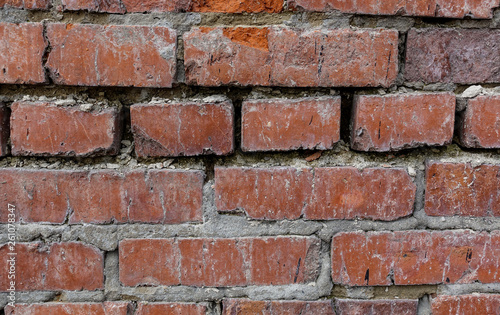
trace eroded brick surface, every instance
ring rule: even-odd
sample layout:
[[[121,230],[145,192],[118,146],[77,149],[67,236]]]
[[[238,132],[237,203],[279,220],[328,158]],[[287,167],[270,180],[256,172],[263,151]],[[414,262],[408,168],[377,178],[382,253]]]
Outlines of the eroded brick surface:
[[[6,315],[32,315],[47,314],[70,315],[85,315],[89,314],[98,315],[128,315],[127,310],[132,308],[125,302],[104,302],[102,303],[56,303],[34,304],[17,304],[13,307],[9,306],[5,307]]]
[[[399,315],[417,315],[418,300],[358,300],[340,299],[336,299],[335,302],[336,315],[347,315],[370,314]]]
[[[223,301],[223,306],[222,315],[230,315],[234,314],[245,315],[262,314],[271,315],[294,314],[312,314],[335,315],[332,302],[330,300],[318,301],[259,301],[244,299],[228,299]]]
[[[496,314],[500,313],[500,295],[496,294],[477,294],[477,295],[439,296],[436,297],[431,300],[432,314],[435,315],[446,315],[451,314],[455,315],[478,314]]]
[[[397,72],[398,33],[393,30],[352,30],[348,29],[326,30],[302,30],[280,27],[269,27],[265,28],[197,28],[184,35],[185,49],[184,53],[187,84],[207,86],[234,85],[288,86],[303,87],[326,86],[390,86],[395,80]]]
[[[359,232],[348,232],[337,234],[333,237],[331,254],[332,260],[332,281],[336,283],[353,286],[395,285],[450,284],[468,284],[478,281],[482,283],[498,283],[500,279],[500,233],[496,231],[490,233],[465,230],[455,231],[437,231]]]
[[[479,96],[467,101],[467,107],[459,122],[459,133],[461,144],[470,148],[500,148],[500,95],[493,95],[489,96]]]

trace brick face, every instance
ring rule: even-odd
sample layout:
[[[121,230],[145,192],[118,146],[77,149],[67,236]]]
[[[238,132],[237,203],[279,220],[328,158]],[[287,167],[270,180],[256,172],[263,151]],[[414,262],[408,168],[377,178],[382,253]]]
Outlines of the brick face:
[[[352,30],[348,29],[326,30],[301,30],[279,27],[257,28],[241,28],[197,28],[184,35],[185,50],[184,54],[187,83],[204,86],[237,85],[284,86],[298,87],[333,86],[389,86],[395,81],[397,73],[398,33],[393,30]],[[351,58],[353,52],[363,58]]]
[[[479,96],[473,99],[468,100],[466,109],[461,118],[459,126],[459,131],[460,141],[463,146],[470,148],[500,148],[500,95],[493,95],[491,96]]]
[[[454,216],[452,215],[483,217],[488,216],[500,216],[500,165],[482,165],[477,167],[473,167],[469,164],[463,163],[451,163],[429,162],[426,169],[425,211],[428,215],[435,216]]]
[[[334,283],[352,286],[407,285],[438,284],[468,284],[478,281],[482,283],[498,283],[500,279],[499,267],[500,263],[500,234],[496,231],[489,234],[485,232],[480,233],[464,230],[456,231],[438,231],[434,232],[422,231],[378,232],[348,232],[335,235],[332,241],[332,279]]]
[[[234,117],[233,105],[228,101],[220,103],[182,103],[151,105],[147,104],[141,105],[132,105],[131,110],[131,117],[132,131],[134,135],[136,153],[139,157],[178,156],[190,156],[206,154],[226,155],[233,152],[234,146],[234,137],[233,133]]]
[[[120,266],[120,281],[125,286],[148,285],[177,285],[219,287],[254,285],[280,285],[298,283],[307,283],[315,280],[318,274],[319,240],[313,237],[270,237],[266,238],[208,239],[147,239],[125,240],[121,241],[119,246]]]
[[[128,303],[120,302],[105,302],[100,304],[94,303],[57,303],[35,304],[27,305],[29,304],[17,304],[13,307],[9,306],[5,307],[6,315],[36,315],[40,314],[83,315],[89,314],[100,315],[128,315],[127,310],[129,307]]]
[[[135,313],[135,315],[180,315],[184,314],[197,315],[205,315],[207,312],[207,307],[205,304],[183,303],[139,303]]]
[[[424,29],[412,29],[408,32],[405,77],[408,81],[436,82],[465,84],[486,83],[500,83],[500,56],[498,52],[498,43],[500,39],[500,30],[490,29],[440,29],[426,28]]]
[[[71,171],[27,170],[10,168],[0,170],[0,177],[3,181],[0,196],[1,205],[6,209],[9,202],[17,207],[17,220],[24,222],[44,222],[62,224],[68,216],[69,224],[86,223],[95,223],[99,224],[111,222],[123,223],[128,222],[171,223],[194,222],[201,221],[202,217],[201,203],[202,197],[203,173],[198,171],[149,170],[130,170],[124,174],[114,171]],[[0,222],[7,222],[7,213],[3,211],[0,215]]]
[[[452,314],[454,315],[477,314],[498,314],[500,311],[500,295],[496,294],[476,294],[474,295],[442,296],[438,296],[431,301],[432,315],[439,315]]]
[[[292,9],[297,10],[317,11],[321,12],[328,11],[337,11],[349,13],[380,15],[397,15],[412,16],[435,17],[462,18],[469,16],[473,18],[483,19],[492,18],[492,13],[494,8],[500,5],[498,0],[434,0],[427,1],[417,0],[405,0],[401,1],[391,0],[347,0],[343,1],[335,0],[290,0],[288,3]]]
[[[258,301],[243,299],[229,299],[223,301],[223,306],[222,315],[230,315],[235,314],[244,315],[263,314],[270,315],[293,314],[312,314],[335,315],[335,313],[332,302],[328,300],[320,301]]]
[[[85,10],[93,12],[122,13],[147,12],[202,12],[239,13],[277,13],[282,11],[283,7],[283,0],[262,0],[258,1],[252,0],[242,0],[244,1],[232,0],[223,1],[217,0],[184,0],[162,1],[146,0],[148,1],[126,0],[114,0],[110,1],[98,0],[62,0],[63,10],[71,11],[80,10]]]
[[[51,155],[70,156],[113,155],[119,153],[121,130],[120,112],[115,108],[106,109],[98,112],[86,112],[72,107],[58,107],[50,103],[39,102],[35,103],[27,102],[17,102],[12,105],[11,128],[12,153],[17,156],[30,155],[53,156]]]
[[[242,108],[242,151],[282,151],[300,149],[315,149],[324,150],[331,149],[340,138],[340,96],[330,98],[307,98],[294,100],[284,99],[256,100],[244,101]]]
[[[40,243],[19,243],[15,245],[16,259],[16,264],[15,268],[16,276],[16,291],[49,290],[91,290],[103,289],[104,281],[103,268],[104,270],[104,261],[103,254],[95,247],[78,243],[55,243],[47,247]],[[9,287],[7,276],[0,279],[0,291],[5,292]],[[2,245],[0,249],[1,256],[5,258],[10,251],[7,245]],[[8,264],[7,259],[3,259],[0,264],[3,270],[8,270]]]
[[[312,220],[368,218],[379,220],[392,220],[412,214],[416,188],[406,171],[399,169],[366,169],[362,171],[348,167],[303,169],[285,168],[254,169],[246,168],[215,168],[215,195],[217,209],[223,212],[229,212],[241,209],[251,218],[268,220],[297,219],[301,217]]]
[[[450,93],[441,93],[437,94],[414,94],[379,96],[372,96],[362,95],[355,97],[351,135],[351,145],[353,149],[363,151],[376,151],[381,152],[405,149],[428,145],[445,145],[451,143],[454,129],[455,111],[455,96]]]
[[[162,27],[111,25],[106,26],[77,24],[47,24],[47,33],[52,49],[49,55],[46,66],[54,83],[65,85],[96,86],[125,86],[148,87],[171,87],[174,79],[176,68],[176,32],[170,28]]]
[[[417,315],[418,300],[359,300],[337,299],[335,302],[336,315],[341,315],[373,314],[402,315]]]
[[[43,27],[41,23],[22,23],[18,24],[6,23],[0,23],[0,83],[17,84],[29,84],[42,83],[46,82],[44,70],[42,64],[42,59],[47,44],[43,36]]]
[[[19,9],[36,10],[46,10],[48,9],[50,5],[50,1],[48,0],[0,0],[0,8],[15,8]]]

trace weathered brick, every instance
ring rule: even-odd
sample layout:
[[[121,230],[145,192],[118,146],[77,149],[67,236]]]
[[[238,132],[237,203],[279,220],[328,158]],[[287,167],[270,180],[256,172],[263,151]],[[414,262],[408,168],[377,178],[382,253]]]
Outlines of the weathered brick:
[[[223,212],[244,210],[249,217],[256,219],[265,219],[275,220],[304,218],[314,220],[367,218],[379,220],[391,220],[410,215],[413,209],[416,187],[407,173],[400,169],[366,169],[362,171],[355,168],[346,167],[309,169],[281,168],[258,169],[254,168],[224,168],[216,167],[215,172],[215,195],[217,209]]]
[[[15,304],[15,306],[6,306],[5,311],[6,315],[32,315],[47,314],[70,315],[85,315],[89,314],[98,315],[128,315],[127,310],[130,304],[123,302],[105,302],[101,303],[55,303],[33,304]]]
[[[500,148],[500,95],[492,95],[488,96],[479,96],[467,101],[467,107],[460,120],[459,127],[459,131],[460,141],[463,146],[471,148]]]
[[[315,149],[324,150],[331,149],[340,138],[340,97],[330,97],[326,98],[304,98],[293,100],[287,99],[253,100],[243,102],[242,111],[242,151],[280,151],[300,149]]]
[[[450,82],[463,84],[486,83],[500,83],[500,53],[499,55],[500,30],[490,29],[427,29],[411,29],[408,34],[407,40],[405,76],[407,81],[421,81],[429,83],[435,82],[444,83]]]
[[[431,300],[432,315],[456,315],[479,314],[500,314],[500,295],[496,294],[475,294],[473,295],[445,296],[437,296]]]
[[[16,291],[51,290],[95,290],[103,288],[104,280],[103,270],[104,268],[104,261],[103,254],[96,248],[92,246],[74,242],[68,243],[56,243],[46,246],[41,243],[17,243],[15,246],[16,257],[15,274],[15,285]],[[0,291],[4,292],[8,290],[10,280],[6,277],[1,277],[0,282]],[[6,244],[0,247],[0,254],[4,257],[8,257],[9,250],[9,246]],[[3,259],[0,263],[2,270],[9,270],[7,259]]]
[[[168,223],[194,222],[202,220],[202,195],[203,175],[201,171],[147,170],[134,170],[123,173],[115,171],[29,170],[16,168],[8,168],[0,170],[0,205],[6,209],[8,203],[16,206],[16,220],[23,222],[45,222],[62,224],[68,217],[70,224],[84,223],[133,222]],[[8,218],[6,210],[0,213],[0,222],[7,222]]]
[[[483,165],[475,167],[467,163],[450,163],[428,162],[426,170],[425,211],[428,215],[435,216],[453,216],[453,215],[482,217],[489,216],[500,216],[500,165]]]
[[[298,301],[294,300],[286,301],[259,301],[244,299],[228,299],[223,301],[223,306],[222,315],[233,315],[231,314],[245,315],[264,314],[269,315],[296,314],[312,314],[335,315],[332,302],[330,300],[314,301]]]
[[[47,43],[43,35],[43,25],[40,23],[22,23],[18,24],[6,23],[0,23],[0,83],[17,84],[26,84],[43,83],[46,81],[45,74],[42,64],[42,60]]]
[[[234,85],[285,86],[310,87],[319,86],[389,86],[396,80],[398,64],[398,33],[394,30],[353,30],[349,29],[317,30],[301,30],[283,27],[256,28],[252,27],[239,27],[235,28],[197,28],[184,35],[186,80],[188,84],[207,86]]]
[[[224,1],[216,0],[184,0],[162,1],[148,0],[144,1],[130,0],[113,0],[109,1],[99,0],[62,0],[62,9],[71,11],[78,10],[85,10],[93,12],[121,13],[146,12],[205,12],[236,13],[257,13],[261,12],[274,13],[282,12],[283,7],[283,0],[262,0],[258,1],[252,0],[228,0]]]
[[[131,106],[131,117],[132,131],[134,135],[136,153],[139,157],[178,156],[191,156],[205,154],[225,155],[233,152],[234,144],[233,126],[234,122],[234,109],[231,102],[227,101],[220,103],[195,103],[151,104],[141,104]]]
[[[287,3],[292,10],[299,10],[325,12],[326,11],[338,11],[348,13],[379,15],[394,15],[415,16],[436,17],[459,18],[469,17],[481,19],[492,18],[493,9],[500,6],[499,0],[402,0],[310,0],[291,0]]]
[[[9,108],[2,103],[0,101],[0,156],[4,156],[10,153],[9,147],[8,145],[10,134],[10,116],[11,112]]]
[[[332,168],[317,168],[314,172],[314,186],[310,203],[305,206],[304,213],[304,218],[314,220],[343,219],[367,218],[367,219],[388,221],[411,215],[415,199],[416,187],[407,172],[402,169],[369,168],[362,170],[351,167],[334,167]]]
[[[445,145],[451,143],[453,137],[455,114],[455,96],[450,93],[439,93],[435,94],[414,94],[381,96],[375,95],[361,95],[355,97],[351,133],[351,147],[355,150],[385,152],[417,147],[427,145],[431,146],[438,145]]]
[[[68,85],[101,86],[171,87],[174,79],[176,68],[176,32],[170,28],[157,26],[135,26],[115,25],[103,26],[99,25],[67,24],[47,24],[47,35],[51,45],[51,49],[46,66],[54,83]]]
[[[121,125],[120,114],[116,107],[92,112],[81,111],[78,107],[68,107],[56,106],[52,103],[42,102],[17,102],[12,105],[11,130],[12,154],[16,156],[81,156],[104,155],[115,155],[119,152],[121,136]]]
[[[15,8],[19,9],[36,10],[45,10],[49,9],[50,4],[50,0],[0,0],[0,8]]]
[[[331,255],[332,259],[332,282],[352,286],[441,284],[467,284],[475,282],[486,283],[500,283],[500,232],[496,231],[489,233],[483,232],[479,233],[468,230],[458,230],[454,231],[434,231],[358,232],[337,233],[333,238]]]
[[[195,315],[205,315],[207,311],[207,307],[205,303],[200,304],[188,303],[139,303],[136,312],[133,314],[138,315],[180,315],[184,314]]]
[[[121,241],[119,245],[119,255],[120,281],[126,286],[149,285],[180,285],[218,287],[256,285],[278,285],[298,283],[307,283],[315,280],[318,274],[319,266],[319,240],[313,237],[265,237],[267,238],[203,239],[190,238],[186,239],[131,239]]]
[[[418,300],[360,300],[340,299],[336,299],[335,302],[336,315],[349,315],[368,314],[401,315],[417,315]]]

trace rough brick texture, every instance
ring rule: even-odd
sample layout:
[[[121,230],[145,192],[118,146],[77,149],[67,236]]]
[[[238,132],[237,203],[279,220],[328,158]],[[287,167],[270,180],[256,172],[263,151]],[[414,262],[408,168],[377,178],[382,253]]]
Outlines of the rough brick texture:
[[[245,12],[252,13],[258,13],[262,12],[271,13],[277,13],[282,11],[283,7],[283,0],[229,0],[225,1],[215,0],[187,0],[159,1],[149,0],[145,1],[129,0],[113,0],[109,1],[99,0],[62,0],[63,10],[85,10],[93,12],[123,13],[144,12],[209,12],[232,13],[241,13]]]
[[[254,168],[215,168],[215,195],[217,209],[223,212],[243,210],[250,218],[275,220],[304,218],[314,220],[367,218],[378,220],[392,220],[412,214],[416,188],[408,174],[402,169],[366,169],[362,171],[349,167],[311,169],[279,168],[260,169]]]
[[[245,315],[262,314],[271,315],[294,314],[311,314],[334,315],[336,314],[334,310],[332,302],[330,300],[318,301],[258,301],[243,299],[229,299],[223,301],[223,306],[222,315],[230,315],[234,314]]]
[[[389,315],[417,315],[418,300],[368,300],[357,300],[339,299],[335,301],[336,315],[380,314]]]
[[[327,86],[390,86],[396,78],[398,63],[398,33],[393,30],[353,30],[349,29],[323,30],[302,30],[280,27],[250,28],[240,27],[238,28],[199,28],[184,34],[186,79],[189,84],[208,86],[233,85],[287,86],[302,87]]]
[[[408,32],[405,75],[407,81],[440,82],[444,83],[449,82],[463,84],[486,83],[500,83],[500,56],[498,52],[500,48],[500,30],[490,29],[439,29],[425,28],[423,29],[412,29]]]
[[[46,81],[45,74],[42,64],[42,59],[46,46],[46,42],[43,36],[43,27],[41,23],[22,23],[18,24],[6,23],[0,23],[0,83],[18,84],[28,84],[43,83]]]
[[[139,303],[135,313],[135,315],[180,315],[184,314],[195,315],[207,315],[207,307],[205,304],[183,303]]]
[[[19,156],[25,155],[46,156],[60,155],[65,156],[116,155],[119,151],[121,136],[121,122],[119,112],[115,107],[92,112],[81,111],[78,107],[57,107],[53,103],[41,102],[17,102],[12,105],[11,128],[12,154]]]
[[[27,305],[29,304],[16,304],[15,307],[7,306],[6,309],[6,315],[33,315],[46,314],[69,315],[85,315],[89,314],[98,315],[125,315],[130,314],[126,311],[129,307],[128,303],[120,302],[105,302],[100,304],[94,303],[57,303],[35,304]]]
[[[133,239],[121,241],[119,247],[119,256],[120,280],[125,286],[148,285],[180,285],[218,287],[256,285],[278,285],[298,283],[307,283],[315,280],[318,274],[319,240],[313,237],[270,237],[268,238],[208,239]]]
[[[47,246],[40,243],[19,243],[15,245],[16,258],[15,273],[16,291],[49,290],[93,290],[102,289],[104,285],[104,260],[102,252],[93,246],[76,243],[56,243]],[[9,287],[9,283],[7,277],[0,277],[0,292],[6,291]],[[4,257],[8,257],[9,249],[7,244],[0,247],[0,254]],[[3,270],[8,270],[8,264],[7,259],[2,259],[0,266]]]
[[[381,232],[349,232],[336,234],[333,238],[331,254],[332,260],[332,282],[351,286],[390,285],[449,284],[466,284],[478,281],[482,283],[498,283],[500,279],[500,234],[498,230],[489,234],[485,232],[479,233],[468,230],[458,230],[456,231],[439,231],[433,232],[423,231]]]
[[[465,163],[451,163],[429,162],[426,169],[425,211],[428,215],[435,216],[453,216],[453,215],[482,217],[489,216],[500,216],[500,165],[481,165],[477,167],[473,167],[469,164]]]
[[[136,153],[139,157],[164,156],[190,156],[206,154],[226,155],[233,152],[234,144],[233,126],[234,122],[234,110],[232,104],[228,101],[220,103],[191,103],[154,104],[132,105],[131,110],[131,117],[132,131],[134,135]]]
[[[348,13],[368,14],[377,15],[398,15],[413,16],[436,17],[461,18],[468,17],[483,19],[492,17],[493,8],[500,6],[499,0],[429,0],[425,1],[419,0],[346,0],[342,1],[338,0],[290,0],[288,3],[292,9],[297,10],[317,11],[321,12],[328,11],[338,11]]]
[[[10,152],[8,144],[10,135],[10,114],[11,112],[9,108],[2,103],[0,103],[0,156],[4,156],[8,154]]]
[[[49,8],[50,2],[49,0],[0,0],[0,8],[15,8],[19,9],[36,10],[46,10]]]
[[[282,151],[300,149],[315,149],[324,150],[331,149],[340,138],[340,96],[330,98],[306,98],[293,100],[287,99],[253,100],[244,102],[242,108],[242,151]]]
[[[171,87],[174,79],[176,68],[176,32],[170,28],[157,26],[128,26],[122,25],[110,26],[74,24],[47,24],[47,34],[51,47],[46,66],[54,83],[66,85],[99,86]]]
[[[454,129],[455,109],[455,96],[450,93],[441,93],[437,94],[414,94],[379,96],[372,96],[362,95],[355,97],[351,135],[351,145],[354,150],[384,152],[417,147],[425,145],[445,145],[451,143]]]
[[[470,148],[500,148],[500,95],[493,95],[489,96],[479,96],[467,101],[467,107],[461,118],[459,126],[459,131],[460,141],[463,146]]]
[[[102,171],[42,170],[27,170],[11,168],[0,170],[1,185],[0,198],[1,205],[6,209],[8,202],[17,206],[17,220],[23,222],[36,222],[63,223],[67,218],[70,224],[84,223],[130,222],[175,223],[201,221],[202,217],[201,205],[202,195],[203,173],[198,171],[152,170],[131,170],[122,174],[116,171],[106,170]],[[1,211],[0,222],[7,222],[7,211]]]
[[[454,315],[477,314],[500,314],[500,295],[496,294],[476,294],[474,295],[444,296],[438,296],[431,301],[432,311],[432,315]]]

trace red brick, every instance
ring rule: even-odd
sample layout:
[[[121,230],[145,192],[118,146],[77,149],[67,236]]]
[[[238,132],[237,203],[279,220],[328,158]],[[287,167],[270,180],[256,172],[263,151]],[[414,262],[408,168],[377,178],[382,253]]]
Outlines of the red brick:
[[[251,0],[231,0],[227,1],[213,0],[185,0],[163,1],[148,0],[144,1],[132,0],[114,0],[110,1],[98,0],[62,0],[63,10],[85,10],[93,12],[121,13],[146,12],[210,12],[233,13],[257,13],[261,12],[274,13],[282,12],[283,6],[283,0],[263,0],[259,1]]]
[[[181,315],[185,314],[194,315],[205,315],[207,311],[207,307],[205,304],[183,303],[139,303],[135,315]]]
[[[103,254],[96,248],[92,246],[74,242],[68,243],[55,243],[51,245],[45,246],[41,243],[18,243],[15,245],[16,259],[16,291],[53,290],[91,290],[103,289],[104,279],[103,271],[104,267],[104,261]],[[0,291],[5,292],[9,287],[7,276],[0,279]],[[8,245],[2,245],[0,248],[1,257],[8,257],[9,249]],[[7,259],[3,259],[1,263],[2,270],[8,270]]]
[[[343,219],[353,219],[357,218],[388,221],[411,215],[415,199],[416,187],[407,172],[402,169],[369,168],[362,170],[350,167],[335,167],[331,168],[317,168],[314,172],[314,186],[311,201],[304,208],[304,218],[314,220]]]
[[[11,130],[12,154],[16,156],[82,156],[105,155],[115,155],[119,152],[121,136],[121,123],[119,111],[115,108],[104,109],[99,111],[87,112],[81,110],[77,107],[59,107],[47,102],[17,102],[12,105]]]
[[[417,147],[426,145],[433,146],[450,144],[453,137],[456,101],[454,95],[450,93],[439,93],[437,94],[416,94],[380,96],[374,95],[355,96],[351,135],[351,145],[354,150],[385,152]]]
[[[186,80],[188,84],[207,86],[234,85],[287,86],[307,87],[322,86],[390,86],[395,80],[397,75],[398,33],[394,30],[358,30],[344,29],[322,30],[303,30],[281,27],[258,28],[250,27],[240,27],[236,28],[198,28],[184,34]]]
[[[85,315],[89,314],[98,315],[127,315],[128,303],[122,302],[104,302],[102,303],[59,303],[29,304],[15,304],[15,308],[7,305],[5,309],[6,315],[33,315],[46,314],[69,315]]]
[[[11,112],[9,108],[2,103],[0,103],[0,156],[4,156],[9,154],[10,152],[8,144],[10,135],[10,116]]]
[[[217,209],[223,212],[244,210],[250,218],[268,220],[297,219],[301,217],[314,220],[368,218],[378,220],[391,220],[410,215],[413,209],[416,187],[407,173],[400,169],[366,169],[362,171],[348,167],[310,169],[280,168],[259,169],[253,168],[217,168],[215,170],[215,195]]]
[[[0,8],[15,8],[19,9],[36,10],[48,10],[50,5],[50,1],[48,0],[0,0]]]
[[[450,296],[437,296],[431,300],[432,314],[435,315],[457,315],[480,314],[500,314],[500,295],[490,294],[474,294],[472,295]]]
[[[418,300],[358,300],[340,299],[336,299],[335,302],[336,315],[355,315],[362,314],[407,315],[417,315]]]
[[[119,247],[119,255],[120,281],[126,286],[149,285],[177,285],[218,287],[256,285],[280,285],[298,283],[308,283],[315,280],[318,275],[319,265],[319,240],[313,237],[265,237],[267,238],[203,239],[190,238],[186,239],[135,239],[121,241]]]
[[[75,24],[47,24],[47,35],[52,48],[46,64],[54,84],[93,86],[126,86],[149,87],[171,87],[174,79],[176,68],[176,32],[170,28],[164,27],[111,25],[107,26]]]
[[[468,230],[459,230],[455,231],[435,231],[359,232],[340,233],[334,236],[332,242],[332,282],[351,286],[396,285],[446,284],[493,283],[500,283],[500,234],[497,230],[489,234],[485,232],[478,233]]]
[[[130,222],[171,223],[194,222],[202,220],[202,195],[203,173],[199,171],[146,170],[133,170],[122,174],[116,171],[27,170],[23,169],[9,168],[0,170],[1,188],[0,199],[2,208],[7,209],[8,202],[16,206],[16,220],[23,222],[46,222],[60,224],[68,218],[70,224],[87,223]],[[8,222],[7,212],[3,211],[0,215],[0,222]]]
[[[459,18],[469,17],[481,19],[492,18],[492,13],[494,8],[500,5],[499,0],[402,0],[404,1],[396,0],[291,0],[287,3],[292,10],[319,11],[317,12],[338,11],[348,13],[379,15],[396,15],[413,16],[436,17]]]
[[[421,81],[429,83],[435,82],[444,83],[450,82],[463,84],[486,83],[500,83],[500,54],[498,54],[498,43],[500,39],[500,30],[490,29],[427,29],[412,29],[408,32],[406,55],[406,81]]]
[[[308,201],[312,192],[313,173],[311,169],[299,169],[284,167],[263,169],[251,168],[239,168],[235,167],[227,168],[215,167],[215,193],[216,205],[218,210],[231,212],[239,209],[244,210],[249,217],[259,219],[269,219],[273,220],[292,219],[297,219],[301,216],[304,206]]]
[[[300,149],[315,149],[324,150],[331,149],[340,138],[340,97],[333,97],[329,98],[305,98],[293,100],[285,99],[255,100],[243,102],[242,111],[242,151],[280,151]]]
[[[179,156],[190,156],[206,154],[226,155],[233,152],[234,142],[233,128],[234,120],[234,112],[233,105],[229,101],[220,103],[191,103],[155,104],[141,104],[131,106],[131,117],[132,131],[134,135],[136,154],[140,157]]]
[[[46,81],[45,74],[42,64],[42,59],[47,44],[43,36],[43,25],[40,23],[22,23],[18,24],[6,23],[0,23],[0,83],[17,84],[26,84],[43,83]]]
[[[459,133],[461,144],[466,147],[473,148],[500,148],[500,95],[492,95],[490,96],[479,96],[473,99],[468,100],[466,109],[460,122],[459,129]]]
[[[330,300],[314,301],[298,301],[294,300],[286,301],[257,301],[245,299],[228,299],[223,301],[223,306],[222,315],[231,315],[235,314],[242,315],[252,315],[256,314],[275,315],[279,315],[312,314],[335,315],[332,302]]]
[[[473,167],[469,164],[461,163],[450,163],[430,162],[427,164],[426,175],[425,211],[428,215],[435,216],[454,216],[452,215],[483,217],[488,216],[500,216],[500,165],[482,165],[477,167]]]

